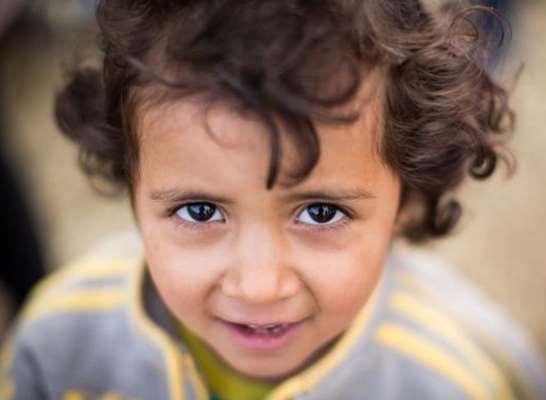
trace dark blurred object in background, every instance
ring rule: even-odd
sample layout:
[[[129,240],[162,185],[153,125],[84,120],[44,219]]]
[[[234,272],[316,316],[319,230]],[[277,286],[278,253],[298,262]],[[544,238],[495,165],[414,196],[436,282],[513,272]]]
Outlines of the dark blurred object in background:
[[[0,104],[0,186],[2,190],[0,198],[0,250],[3,256],[0,265],[0,279],[7,288],[15,306],[10,315],[15,314],[24,301],[28,293],[38,280],[45,275],[45,270],[42,250],[38,240],[37,230],[27,203],[14,170],[8,164],[3,143],[3,137],[10,128],[5,122],[6,108],[4,104]],[[1,0],[0,5],[0,45],[9,40],[11,32],[19,27],[26,2],[17,0]],[[4,59],[2,53],[3,46],[0,46],[0,60]]]
[[[0,4],[0,39],[19,16],[21,12],[25,5],[25,1],[21,0],[3,0]]]
[[[21,305],[30,290],[38,280],[44,276],[45,272],[43,259],[34,222],[18,183],[13,172],[5,160],[4,156],[0,153],[0,183],[2,190],[0,209],[0,248],[4,258],[0,264],[0,278],[7,287],[14,300],[16,311]],[[6,129],[0,125],[0,131]]]

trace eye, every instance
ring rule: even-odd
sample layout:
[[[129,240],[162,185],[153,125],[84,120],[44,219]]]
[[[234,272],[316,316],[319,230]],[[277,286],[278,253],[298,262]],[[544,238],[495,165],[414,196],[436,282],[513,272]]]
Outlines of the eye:
[[[218,210],[216,206],[210,203],[191,203],[183,206],[177,209],[175,213],[178,217],[187,222],[195,224],[202,223],[207,223],[217,221],[223,221],[224,217],[222,213]]]
[[[330,225],[335,223],[347,216],[341,209],[336,206],[330,204],[324,203],[317,203],[311,205],[307,207],[298,215],[297,220],[299,222],[315,225]]]

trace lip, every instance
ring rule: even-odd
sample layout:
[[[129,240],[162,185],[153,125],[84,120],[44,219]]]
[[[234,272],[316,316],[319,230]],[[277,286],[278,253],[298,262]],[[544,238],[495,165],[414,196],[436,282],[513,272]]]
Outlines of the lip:
[[[269,322],[265,324],[262,320],[260,323],[243,323],[235,322],[219,319],[221,323],[227,330],[234,341],[242,347],[248,350],[261,352],[277,350],[284,346],[293,339],[302,328],[306,319],[289,323],[284,322],[275,324]],[[281,334],[260,334],[252,333],[242,327],[242,325],[253,325],[261,327],[275,325],[284,325],[285,327]]]

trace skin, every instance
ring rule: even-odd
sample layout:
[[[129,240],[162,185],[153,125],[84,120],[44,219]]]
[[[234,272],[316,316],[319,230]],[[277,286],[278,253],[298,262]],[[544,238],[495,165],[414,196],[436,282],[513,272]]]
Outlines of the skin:
[[[375,107],[370,103],[369,110],[357,123],[347,127],[317,126],[322,151],[319,163],[304,181],[294,187],[278,184],[268,191],[265,186],[270,150],[263,126],[221,105],[207,112],[208,132],[203,117],[203,107],[196,101],[186,100],[146,111],[139,122],[140,148],[140,170],[133,192],[136,216],[142,234],[150,274],[169,309],[189,329],[202,339],[224,362],[243,375],[268,380],[286,378],[306,365],[347,328],[358,312],[366,303],[378,282],[395,228],[400,195],[400,182],[377,153]],[[237,343],[222,320],[243,323],[270,323],[303,321],[295,335],[285,345],[273,350],[250,350]],[[208,223],[188,220],[187,203],[213,203],[218,211]],[[308,206],[318,203],[332,204],[336,216],[329,222],[320,225],[310,217]],[[281,180],[297,160],[297,150],[284,134],[282,142],[284,154],[281,165]]]

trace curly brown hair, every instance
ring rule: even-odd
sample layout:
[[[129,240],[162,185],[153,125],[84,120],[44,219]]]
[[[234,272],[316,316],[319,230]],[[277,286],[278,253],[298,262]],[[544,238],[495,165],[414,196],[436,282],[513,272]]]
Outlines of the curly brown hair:
[[[424,8],[419,0],[390,1],[367,0],[104,0],[98,2],[97,14],[103,53],[102,68],[77,67],[70,75],[70,81],[56,97],[56,117],[61,130],[80,146],[80,162],[87,174],[131,190],[138,170],[139,146],[134,115],[143,104],[158,104],[198,94],[211,102],[226,102],[258,118],[266,126],[270,141],[271,155],[267,187],[275,185],[281,155],[279,122],[298,144],[302,162],[293,178],[298,182],[308,175],[320,157],[320,146],[315,123],[350,124],[360,116],[338,111],[353,100],[370,70],[380,67],[387,72],[379,151],[384,161],[402,179],[402,207],[412,211],[404,232],[409,239],[418,240],[445,235],[454,227],[461,214],[460,202],[448,197],[467,175],[480,179],[489,177],[494,171],[502,149],[501,135],[512,130],[514,116],[507,103],[507,92],[492,80],[485,68],[489,36],[480,30],[475,14],[489,10],[475,6],[448,5],[433,12]]]

